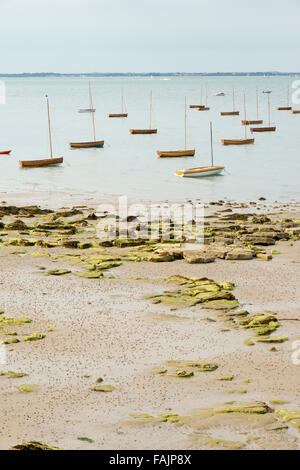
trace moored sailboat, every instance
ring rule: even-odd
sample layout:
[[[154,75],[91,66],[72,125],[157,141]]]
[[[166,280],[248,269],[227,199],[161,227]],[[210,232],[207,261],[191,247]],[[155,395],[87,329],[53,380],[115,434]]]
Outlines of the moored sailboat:
[[[235,91],[233,87],[233,111],[227,112],[220,112],[220,115],[223,116],[239,116],[240,112],[235,110]]]
[[[208,98],[207,85],[206,87],[206,96],[205,105],[201,105],[197,107],[197,111],[209,111],[210,109],[210,107],[208,107]],[[201,90],[201,103],[202,101],[202,88]]]
[[[192,178],[198,177],[213,176],[222,173],[225,168],[224,166],[215,166],[214,163],[213,142],[212,123],[210,123],[210,131],[211,153],[211,165],[209,166],[199,167],[176,171],[174,173],[175,176],[182,177],[194,177]]]
[[[48,118],[49,141],[50,147],[50,158],[35,160],[27,160],[19,161],[20,167],[39,167],[55,165],[63,163],[63,157],[59,157],[55,158],[53,157],[52,136],[51,130],[50,111],[48,95],[46,95],[47,108]]]
[[[121,94],[121,113],[112,113],[108,114],[108,117],[111,118],[127,118],[128,116],[127,110],[126,109],[126,105],[124,99],[124,91],[122,87]]]
[[[245,135],[244,139],[222,139],[221,141],[224,146],[235,145],[245,145],[252,144],[256,141],[255,140],[254,138],[248,138],[247,127],[246,125],[244,126],[245,130]],[[244,108],[245,118],[244,120],[246,123],[247,119],[246,96],[244,93]]]
[[[258,133],[269,132],[275,132],[276,130],[276,126],[271,126],[271,118],[270,99],[270,94],[268,94],[268,126],[262,127],[251,127],[250,129],[252,133],[254,132]]]
[[[247,119],[242,120],[242,125],[248,126],[249,125],[258,125],[263,124],[263,119],[262,121],[259,117],[259,100],[258,87],[256,87],[256,105],[257,119],[255,120],[245,120]]]
[[[157,134],[157,128],[152,128],[152,116],[153,112],[152,97],[152,90],[150,93],[150,110],[149,129],[130,129],[130,134]]]
[[[8,150],[6,151],[0,151],[0,155],[11,155],[9,154],[13,151],[12,150]]]
[[[292,109],[292,107],[290,105],[290,88],[288,85],[287,94],[287,106],[279,107],[275,108],[279,111],[291,111]]]
[[[157,155],[161,158],[188,157],[194,157],[195,153],[195,149],[188,150],[187,147],[187,109],[186,98],[185,96],[184,107],[184,120],[185,140],[185,148],[184,150],[172,151],[157,151]]]
[[[83,148],[81,149],[92,148],[102,148],[104,145],[104,140],[98,141],[96,140],[95,119],[95,112],[91,112],[92,122],[93,137],[94,139],[93,141],[77,142],[72,142],[70,143],[70,147],[74,149],[78,149]],[[89,82],[89,88],[90,110],[94,110],[93,103],[93,99],[92,94],[91,85]]]

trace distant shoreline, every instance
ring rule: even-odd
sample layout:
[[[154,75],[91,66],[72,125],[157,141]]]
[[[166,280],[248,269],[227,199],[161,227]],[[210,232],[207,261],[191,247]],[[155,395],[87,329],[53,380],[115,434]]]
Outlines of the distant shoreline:
[[[36,72],[34,73],[14,73],[0,74],[0,78],[66,78],[86,77],[115,78],[137,78],[176,77],[191,77],[189,78],[198,77],[296,77],[300,76],[300,72],[285,72],[287,73],[279,72],[235,72],[201,73],[159,73],[117,73],[68,73]]]

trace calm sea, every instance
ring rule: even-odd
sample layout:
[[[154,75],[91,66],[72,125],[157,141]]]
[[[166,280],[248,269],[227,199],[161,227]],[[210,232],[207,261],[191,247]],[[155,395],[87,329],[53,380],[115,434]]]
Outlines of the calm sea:
[[[104,149],[69,150],[69,141],[92,140],[91,116],[77,113],[77,109],[88,107],[88,79],[84,78],[5,78],[7,105],[0,105],[0,150],[13,149],[12,157],[0,156],[1,176],[0,191],[22,192],[43,189],[58,191],[79,191],[99,196],[124,194],[131,198],[174,201],[199,198],[204,201],[226,198],[245,201],[264,196],[270,201],[300,199],[300,115],[276,111],[276,106],[285,106],[287,101],[287,88],[297,79],[292,77],[260,78],[143,78],[92,78],[97,138],[106,140]],[[243,92],[247,94],[247,119],[256,119],[256,86],[259,90],[261,119],[267,120],[267,95],[261,94],[264,89],[271,89],[272,122],[277,124],[277,133],[257,134],[255,145],[240,147],[223,147],[219,141],[223,138],[242,138],[244,130],[240,123],[243,118]],[[184,95],[189,104],[199,104],[202,86],[204,101],[207,88],[209,112],[188,111],[188,148],[196,148],[196,158],[157,159],[156,150],[182,149],[184,145]],[[194,179],[180,179],[173,175],[174,170],[205,165],[210,163],[209,121],[213,121],[215,163],[226,166],[226,173],[222,176]],[[19,159],[35,159],[49,157],[49,149],[46,107],[44,97],[47,92],[50,100],[54,151],[56,156],[63,155],[65,160],[63,167],[20,169],[18,163]],[[153,106],[158,134],[135,136],[129,134],[129,128],[146,128],[149,124],[149,91],[153,91]],[[121,87],[124,88],[126,103],[129,115],[128,119],[108,119],[106,113],[121,112]],[[219,111],[232,111],[232,87],[235,88],[237,110],[241,110],[241,117],[220,117]],[[213,97],[214,92],[224,91],[226,97]]]

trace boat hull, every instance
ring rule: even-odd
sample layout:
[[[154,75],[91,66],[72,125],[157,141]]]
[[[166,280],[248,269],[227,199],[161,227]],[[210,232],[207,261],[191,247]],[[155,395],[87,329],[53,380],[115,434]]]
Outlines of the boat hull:
[[[128,114],[126,113],[115,113],[117,114],[112,113],[107,115],[109,116],[107,117],[112,118],[127,118],[128,116]]]
[[[157,151],[157,155],[161,158],[169,158],[188,157],[194,157],[195,153],[195,149],[190,150],[172,151]]]
[[[224,139],[221,141],[224,146],[235,145],[244,145],[253,144],[255,141],[255,139],[236,139],[232,140]]]
[[[244,126],[251,125],[258,125],[263,124],[263,120],[242,120],[242,125],[246,125]]]
[[[250,128],[251,132],[255,132],[259,133],[260,131],[260,133],[265,132],[274,132],[276,131],[276,127],[262,127],[260,128]]]
[[[104,145],[104,141],[97,141],[93,142],[84,142],[70,143],[70,147],[73,148],[102,148]]]
[[[157,129],[130,129],[130,134],[157,134]]]
[[[60,157],[56,158],[51,158],[39,160],[35,160],[19,161],[20,167],[39,167],[55,165],[63,163],[63,157]]]
[[[7,150],[9,151],[0,151],[0,155],[9,155],[11,152],[11,150]]]
[[[223,171],[225,167],[223,166],[215,166],[213,167],[202,167],[194,168],[180,171],[176,171],[175,170],[174,175],[180,177],[191,177],[193,178],[198,177],[202,177],[213,176],[219,174]]]
[[[223,116],[239,116],[240,114],[240,112],[238,111],[234,111],[230,112],[220,112],[220,115]]]
[[[92,108],[88,109],[80,109],[79,108],[78,113],[95,113],[96,111],[96,109]]]
[[[211,109],[208,107],[200,107],[202,108],[197,108],[198,111],[208,111]]]
[[[190,109],[204,109],[205,107],[205,105],[190,105]]]
[[[300,110],[291,110],[292,114],[300,114]]]
[[[291,111],[292,109],[292,107],[277,107],[277,110],[282,111]]]

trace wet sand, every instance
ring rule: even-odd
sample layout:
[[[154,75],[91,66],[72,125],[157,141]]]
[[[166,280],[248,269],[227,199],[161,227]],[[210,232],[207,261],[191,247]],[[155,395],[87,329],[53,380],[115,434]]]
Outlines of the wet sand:
[[[275,249],[280,253],[267,262],[260,259],[233,261],[219,259],[209,264],[188,264],[184,259],[160,263],[123,261],[122,265],[105,271],[105,278],[87,279],[73,275],[77,266],[64,259],[53,259],[57,254],[88,252],[56,247],[50,249],[36,246],[16,247],[5,244],[0,246],[0,276],[2,317],[24,317],[32,319],[32,323],[4,328],[16,331],[19,343],[6,345],[6,364],[0,365],[0,370],[28,373],[22,378],[0,377],[0,449],[7,449],[22,442],[36,441],[67,449],[205,449],[209,448],[282,449],[298,449],[300,441],[297,427],[278,418],[273,410],[300,410],[300,366],[292,363],[292,343],[300,338],[300,241],[276,241],[276,246],[264,247],[268,253]],[[168,285],[161,280],[178,274],[187,278],[206,277],[217,282],[229,281],[235,283],[234,295],[240,304],[240,310],[247,310],[250,315],[276,311],[281,326],[270,336],[289,338],[282,344],[255,343],[251,348],[243,342],[254,335],[251,331],[234,327],[202,304],[184,308],[172,308],[162,303],[154,304],[144,296],[178,289],[177,285]],[[240,413],[217,414],[195,423],[192,418],[199,409],[215,410],[228,402],[245,403],[265,402],[273,411],[261,417]],[[208,361],[219,365],[214,372],[196,372],[189,379],[168,375],[175,371],[164,363],[170,360]],[[272,213],[277,220],[290,216],[296,220],[300,220],[300,210],[296,204],[288,215],[285,208],[260,209],[261,213]],[[110,393],[90,391],[100,377],[115,389]],[[160,415],[190,416],[189,420],[153,420]],[[20,393],[20,384],[34,384],[38,388],[30,393]],[[46,275],[52,269],[70,269],[71,273],[60,276]],[[34,332],[45,334],[45,338],[37,341],[23,341]],[[219,381],[216,377],[234,375],[233,381]],[[149,414],[146,424],[132,417]],[[169,370],[161,376],[152,371],[156,367]],[[284,400],[287,404],[270,404],[273,399]],[[95,442],[80,441],[79,437],[89,438]],[[5,198],[7,204],[13,204],[17,200]],[[105,252],[120,253],[112,247]],[[37,252],[52,256],[33,256]],[[218,210],[214,205],[206,213]],[[9,336],[0,334],[1,341]],[[276,347],[277,352],[271,352],[270,347]]]

